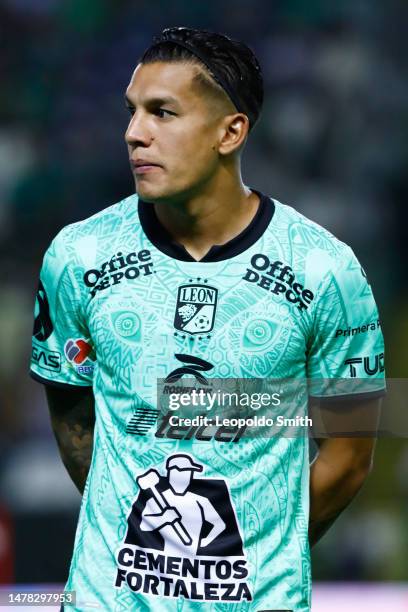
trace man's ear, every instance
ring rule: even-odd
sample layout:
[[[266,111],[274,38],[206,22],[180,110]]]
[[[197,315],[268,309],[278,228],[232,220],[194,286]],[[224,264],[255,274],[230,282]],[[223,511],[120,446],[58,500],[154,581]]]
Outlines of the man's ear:
[[[221,155],[228,155],[241,148],[245,142],[249,131],[249,121],[247,116],[243,113],[235,114],[226,116],[223,121],[221,138],[218,149]]]

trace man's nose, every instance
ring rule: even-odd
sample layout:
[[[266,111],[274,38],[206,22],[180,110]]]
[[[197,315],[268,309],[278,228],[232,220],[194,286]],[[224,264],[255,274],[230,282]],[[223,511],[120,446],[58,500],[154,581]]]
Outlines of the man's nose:
[[[142,114],[135,112],[132,117],[125,133],[125,140],[127,144],[134,147],[137,146],[149,146],[152,140],[152,136],[146,124],[145,118],[143,118]]]

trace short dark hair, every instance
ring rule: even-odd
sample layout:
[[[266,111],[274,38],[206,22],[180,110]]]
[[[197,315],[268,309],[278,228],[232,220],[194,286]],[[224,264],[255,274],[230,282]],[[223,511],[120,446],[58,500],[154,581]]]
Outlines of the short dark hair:
[[[263,101],[263,81],[261,69],[257,58],[247,45],[219,33],[182,27],[166,28],[159,36],[154,37],[152,45],[144,52],[140,60],[143,65],[159,61],[166,62],[189,62],[197,63],[203,66],[215,82],[220,86],[233,102],[239,112],[242,112],[248,116],[250,128],[254,126],[259,116]]]

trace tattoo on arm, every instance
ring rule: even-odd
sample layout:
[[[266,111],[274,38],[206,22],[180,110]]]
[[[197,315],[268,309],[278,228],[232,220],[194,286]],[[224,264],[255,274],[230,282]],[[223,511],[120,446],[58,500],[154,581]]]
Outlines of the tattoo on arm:
[[[62,460],[71,478],[81,493],[83,492],[91,461],[92,456],[95,415],[94,398],[91,388],[67,390],[47,386],[46,390],[48,403],[50,411],[52,427],[57,441]]]

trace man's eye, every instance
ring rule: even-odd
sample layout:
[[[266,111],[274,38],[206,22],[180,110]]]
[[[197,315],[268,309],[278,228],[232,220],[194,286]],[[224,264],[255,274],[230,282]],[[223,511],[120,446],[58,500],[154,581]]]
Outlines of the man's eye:
[[[156,115],[160,118],[164,118],[168,117],[173,116],[176,114],[172,112],[163,108],[158,108],[155,112]]]

